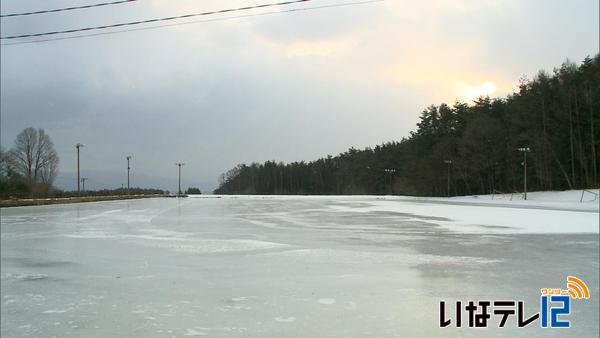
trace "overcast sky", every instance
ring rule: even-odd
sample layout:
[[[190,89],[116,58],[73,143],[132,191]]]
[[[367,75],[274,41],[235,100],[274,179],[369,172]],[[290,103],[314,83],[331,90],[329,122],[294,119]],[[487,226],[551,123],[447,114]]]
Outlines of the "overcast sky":
[[[26,127],[44,128],[51,137],[61,158],[58,186],[69,189],[76,187],[73,173],[76,167],[74,143],[83,142],[81,166],[90,188],[116,187],[126,182],[125,157],[132,154],[132,184],[176,190],[177,161],[185,162],[183,184],[212,191],[220,174],[239,163],[308,160],[345,151],[351,146],[360,148],[402,138],[414,129],[419,113],[429,105],[458,100],[468,101],[480,94],[503,96],[515,90],[520,76],[533,77],[541,68],[550,71],[566,59],[578,62],[599,52],[599,0],[447,0],[415,1],[390,0],[367,4],[247,17],[68,40],[6,46],[1,47],[1,144],[10,149],[17,134]],[[5,36],[161,17],[277,1],[219,0],[139,0],[131,3],[70,12],[1,19],[1,33]],[[97,0],[75,1],[1,0],[2,14],[101,2]],[[302,8],[350,2],[356,0],[315,0],[279,9]],[[194,21],[278,11],[274,9],[261,9],[186,20]]]

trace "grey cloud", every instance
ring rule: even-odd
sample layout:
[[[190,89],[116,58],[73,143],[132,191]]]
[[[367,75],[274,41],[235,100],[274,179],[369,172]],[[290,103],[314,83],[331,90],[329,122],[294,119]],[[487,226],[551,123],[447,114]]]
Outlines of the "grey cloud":
[[[86,144],[82,151],[82,167],[89,172],[90,182],[103,182],[112,187],[123,180],[125,155],[133,155],[136,175],[148,178],[137,182],[173,190],[174,161],[186,161],[185,174],[191,185],[196,184],[205,190],[214,188],[219,174],[241,162],[272,160],[309,160],[346,150],[349,146],[362,147],[400,138],[412,130],[421,109],[434,102],[438,94],[435,87],[424,85],[396,85],[373,77],[364,82],[354,81],[350,75],[377,65],[385,54],[386,61],[393,60],[402,48],[394,36],[381,36],[381,41],[370,41],[369,46],[378,45],[378,50],[351,50],[352,54],[330,58],[326,56],[287,57],[267,48],[257,37],[284,44],[298,40],[334,39],[384,25],[398,27],[398,33],[419,35],[418,24],[411,22],[412,31],[401,29],[409,24],[400,22],[383,6],[375,7],[353,7],[262,17],[38,44],[1,47],[1,97],[2,145],[10,147],[17,132],[29,126],[44,128],[51,136],[61,157],[62,177],[69,177],[75,167],[74,143],[79,142]],[[515,47],[490,44],[485,52],[491,59],[485,61],[491,69],[503,64],[504,55],[509,55],[514,69],[536,71],[539,63],[570,55],[576,51],[560,50],[534,61],[533,69],[518,65]],[[517,38],[513,30],[508,36],[478,19],[477,26],[495,39]],[[140,14],[126,11],[113,15],[131,18],[156,14],[158,6]],[[447,38],[469,33],[464,28],[449,32]],[[75,25],[86,17],[80,16],[67,23]],[[35,29],[52,25],[42,20]],[[455,18],[449,18],[441,26],[455,22]],[[98,22],[105,18],[98,14],[93,20]],[[577,46],[577,54],[584,50],[586,46]],[[544,14],[550,18],[559,14],[553,12]]]

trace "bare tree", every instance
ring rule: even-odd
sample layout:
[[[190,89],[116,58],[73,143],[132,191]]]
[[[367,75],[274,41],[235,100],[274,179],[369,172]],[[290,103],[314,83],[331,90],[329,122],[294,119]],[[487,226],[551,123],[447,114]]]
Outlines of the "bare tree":
[[[43,129],[35,129],[30,127],[23,130],[16,138],[14,148],[10,150],[9,156],[11,168],[18,174],[24,177],[30,186],[41,184],[47,188],[51,186],[58,172],[59,157],[49,136],[45,133]]]
[[[4,177],[8,176],[9,171],[8,154],[8,153],[3,146],[0,146],[0,177]]]
[[[53,183],[57,176],[58,172],[58,167],[59,159],[55,152],[56,156],[52,156],[47,162],[41,169],[39,175],[39,181],[49,188]]]

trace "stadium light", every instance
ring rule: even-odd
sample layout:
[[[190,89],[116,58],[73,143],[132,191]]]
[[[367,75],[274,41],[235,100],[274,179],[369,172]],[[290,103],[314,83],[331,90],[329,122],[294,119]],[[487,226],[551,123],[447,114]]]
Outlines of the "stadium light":
[[[524,168],[524,200],[527,200],[527,153],[532,151],[531,150],[529,147],[522,147],[517,149],[519,152],[523,152],[524,156],[524,160],[523,164]]]

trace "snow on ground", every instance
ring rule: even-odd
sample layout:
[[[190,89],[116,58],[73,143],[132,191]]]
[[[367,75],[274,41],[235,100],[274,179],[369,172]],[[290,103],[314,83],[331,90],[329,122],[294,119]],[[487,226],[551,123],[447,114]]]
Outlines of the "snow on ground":
[[[600,190],[572,190],[563,191],[531,192],[527,194],[527,200],[523,200],[523,194],[478,195],[443,198],[399,196],[338,196],[334,198],[346,201],[361,201],[368,204],[359,207],[355,204],[332,205],[331,208],[339,211],[361,213],[380,212],[390,212],[421,217],[434,217],[436,223],[450,230],[465,233],[600,233]],[[220,198],[265,199],[330,199],[332,196],[275,196],[261,195],[247,196],[235,195],[233,196],[215,196]]]
[[[508,194],[480,195],[453,197],[449,199],[453,202],[474,202],[494,204],[505,204],[517,206],[544,207],[559,209],[570,209],[598,211],[600,206],[600,190],[596,189],[591,189],[587,190],[550,191],[532,192],[527,193],[527,200],[524,200],[524,195],[521,193]]]
[[[473,233],[598,233],[600,229],[600,200],[597,196],[598,190],[592,190],[584,193],[584,200],[580,202],[582,194],[581,190],[558,192],[538,192],[528,193],[528,199],[523,201],[523,195],[483,195],[442,198],[385,197],[375,202],[370,202],[374,205],[363,211],[383,211],[435,216],[442,216],[448,220],[438,220],[437,223],[453,231]]]

